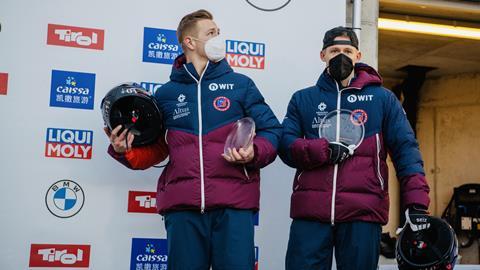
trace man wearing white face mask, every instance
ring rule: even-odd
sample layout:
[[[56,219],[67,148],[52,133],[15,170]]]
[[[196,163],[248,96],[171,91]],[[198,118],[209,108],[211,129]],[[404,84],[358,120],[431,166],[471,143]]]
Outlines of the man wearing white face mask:
[[[169,81],[156,92],[155,97],[166,120],[169,163],[163,171],[157,185],[157,210],[164,216],[168,242],[168,270],[210,269],[251,270],[254,265],[254,230],[253,217],[259,208],[260,184],[260,169],[272,162],[276,156],[276,150],[282,129],[280,124],[251,79],[232,70],[225,59],[225,41],[219,37],[219,30],[208,10],[198,10],[182,18],[177,30],[177,35],[184,52],[175,60]],[[128,167],[134,169],[146,169],[158,162],[161,150],[154,146],[132,148],[126,145],[125,134],[113,138],[110,154]],[[251,117],[256,123],[256,135],[251,146],[232,150],[223,155],[225,141],[236,121],[245,117]],[[127,135],[130,143],[134,135]]]

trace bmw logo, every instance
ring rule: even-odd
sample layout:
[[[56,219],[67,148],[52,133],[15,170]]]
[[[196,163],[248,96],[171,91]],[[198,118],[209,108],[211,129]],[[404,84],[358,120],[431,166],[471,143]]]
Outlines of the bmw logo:
[[[57,217],[62,218],[68,218],[73,216],[77,214],[82,208],[85,200],[85,196],[83,190],[80,185],[75,182],[71,180],[60,180],[49,187],[45,199],[46,205],[51,214]]]

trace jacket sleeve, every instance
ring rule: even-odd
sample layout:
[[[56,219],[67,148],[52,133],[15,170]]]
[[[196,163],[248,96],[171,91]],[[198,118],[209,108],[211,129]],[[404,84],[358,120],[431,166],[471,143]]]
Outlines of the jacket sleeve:
[[[301,123],[302,120],[299,113],[299,107],[297,101],[297,93],[292,96],[287,109],[287,113],[282,124],[283,128],[282,136],[279,149],[279,156],[288,166],[304,170],[314,168],[326,164],[329,159],[328,141],[324,139],[305,139]]]
[[[263,168],[275,160],[277,153],[278,142],[280,140],[282,129],[281,125],[271,109],[266,103],[263,96],[255,85],[249,78],[248,87],[246,91],[244,108],[247,116],[251,117],[255,121],[256,131],[256,136],[254,139],[254,158],[251,163],[248,164],[249,167],[258,168]]]
[[[145,146],[138,147],[134,147],[128,150],[122,154],[118,153],[113,149],[112,145],[109,145],[108,152],[114,159],[118,161],[122,164],[131,169],[136,170],[144,170],[150,168],[150,167],[159,163],[166,159],[168,155],[168,148],[164,140],[164,136],[161,136],[157,143]]]
[[[423,163],[416,138],[403,109],[399,101],[392,92],[387,90],[387,102],[384,103],[384,111],[386,112],[383,124],[384,135],[388,149],[391,155],[400,183],[401,194],[403,207],[407,207],[415,204],[428,208],[430,200],[428,195],[429,189],[424,172]]]

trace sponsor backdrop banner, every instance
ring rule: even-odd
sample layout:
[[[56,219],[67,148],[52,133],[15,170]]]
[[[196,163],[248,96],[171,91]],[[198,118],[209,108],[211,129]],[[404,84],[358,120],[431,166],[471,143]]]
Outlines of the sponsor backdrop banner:
[[[0,114],[1,124],[0,151],[0,214],[1,224],[0,269],[120,269],[145,270],[166,269],[167,257],[166,235],[162,217],[155,213],[155,199],[156,183],[162,169],[154,168],[142,171],[131,171],[108,156],[106,150],[109,142],[103,132],[103,123],[99,107],[103,96],[114,86],[123,82],[137,82],[153,93],[168,81],[172,63],[182,51],[176,40],[176,26],[183,15],[201,8],[211,11],[226,40],[226,59],[234,70],[252,77],[279,119],[283,119],[289,99],[294,91],[314,84],[325,65],[318,59],[325,30],[345,23],[345,1],[232,0],[120,1],[71,1],[49,0],[42,1],[2,0],[0,4]],[[294,171],[278,160],[262,171],[261,194],[261,211],[254,217],[256,269],[283,270],[290,223],[289,206]],[[210,91],[229,89],[229,84],[212,84]],[[220,99],[215,102],[219,108],[228,109],[225,100]],[[312,115],[312,126],[317,120],[317,115]],[[260,9],[274,9],[267,12]]]

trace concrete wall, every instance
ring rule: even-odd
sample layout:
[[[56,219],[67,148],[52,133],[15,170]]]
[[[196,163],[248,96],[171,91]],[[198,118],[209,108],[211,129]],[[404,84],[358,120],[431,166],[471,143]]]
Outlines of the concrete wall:
[[[378,22],[379,6],[379,0],[363,0],[361,4],[361,26],[360,41],[359,48],[362,53],[362,62],[368,63],[371,67],[378,68],[378,30],[377,26]],[[346,17],[346,22],[345,26],[352,27],[352,21],[353,5],[351,1],[347,0]]]
[[[465,183],[480,182],[480,122],[478,118],[480,114],[480,73],[474,74],[451,76],[435,80],[427,81],[422,90],[421,105],[418,124],[418,137],[421,144],[421,149],[425,159],[425,167],[429,177],[429,183],[432,189],[432,200],[431,211],[437,215],[441,215],[453,192],[452,188]]]

